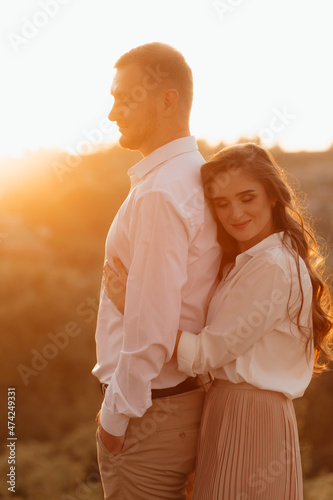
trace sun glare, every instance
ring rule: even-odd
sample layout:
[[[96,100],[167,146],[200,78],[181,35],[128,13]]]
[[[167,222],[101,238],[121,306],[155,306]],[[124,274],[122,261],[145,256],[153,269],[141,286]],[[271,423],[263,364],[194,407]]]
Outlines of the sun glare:
[[[331,2],[326,0],[316,7],[313,2],[283,0],[273,3],[262,0],[231,2],[188,0],[170,0],[161,22],[159,5],[154,0],[115,2],[103,0],[94,5],[89,2],[53,2],[53,10],[42,3],[27,6],[22,0],[0,8],[0,14],[3,19],[3,44],[1,54],[6,77],[0,97],[1,113],[0,131],[3,140],[0,146],[0,157],[17,157],[40,148],[59,148],[72,153],[80,152],[84,143],[111,143],[117,141],[118,133],[114,124],[107,130],[106,121],[110,106],[109,90],[112,79],[113,65],[118,56],[132,47],[154,40],[170,43],[182,51],[193,69],[195,92],[191,125],[193,135],[214,142],[236,142],[238,138],[259,136],[264,144],[269,147],[277,143],[287,150],[327,149],[333,141],[331,122],[333,107],[331,96],[332,80],[329,63],[333,37],[330,24]]]

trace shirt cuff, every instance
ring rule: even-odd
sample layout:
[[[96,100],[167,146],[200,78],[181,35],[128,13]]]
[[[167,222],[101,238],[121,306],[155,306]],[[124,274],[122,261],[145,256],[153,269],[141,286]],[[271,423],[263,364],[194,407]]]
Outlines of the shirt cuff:
[[[110,434],[114,436],[121,436],[125,434],[127,429],[128,424],[130,419],[126,415],[120,414],[116,415],[111,412],[107,407],[104,400],[102,404],[100,418],[100,423],[104,430]]]
[[[183,331],[178,346],[177,352],[178,370],[190,376],[193,377],[197,375],[193,372],[193,367],[195,359],[196,351],[196,347],[197,335],[189,332]]]

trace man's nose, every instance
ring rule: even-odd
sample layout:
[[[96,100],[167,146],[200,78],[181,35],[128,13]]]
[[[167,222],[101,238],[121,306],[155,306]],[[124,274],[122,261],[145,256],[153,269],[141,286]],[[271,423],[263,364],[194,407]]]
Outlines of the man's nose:
[[[117,114],[115,110],[115,104],[113,104],[113,105],[110,112],[108,116],[108,119],[111,121],[117,121]]]
[[[114,103],[108,116],[108,119],[111,121],[116,122],[120,120],[120,121],[124,118],[128,117],[128,116],[130,112],[131,105],[126,105],[119,103]]]

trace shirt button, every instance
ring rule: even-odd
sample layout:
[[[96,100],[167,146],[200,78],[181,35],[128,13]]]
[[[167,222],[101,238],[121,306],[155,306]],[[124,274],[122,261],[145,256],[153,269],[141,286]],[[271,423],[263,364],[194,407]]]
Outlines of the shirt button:
[[[179,434],[180,438],[182,438],[182,439],[186,437],[186,433],[184,432],[183,432]]]

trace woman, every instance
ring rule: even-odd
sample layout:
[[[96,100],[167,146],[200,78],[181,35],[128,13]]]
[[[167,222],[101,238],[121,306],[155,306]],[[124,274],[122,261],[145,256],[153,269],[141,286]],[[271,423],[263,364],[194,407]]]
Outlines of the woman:
[[[332,360],[330,345],[332,333],[331,312],[328,293],[317,269],[320,257],[316,250],[316,242],[296,207],[295,195],[285,180],[282,172],[268,151],[254,144],[249,143],[224,148],[202,167],[202,178],[206,196],[218,225],[218,237],[223,250],[219,284],[210,303],[206,326],[199,334],[178,331],[176,349],[179,369],[190,376],[212,371],[215,380],[206,397],[200,433],[193,500],[302,500],[302,476],[297,427],[292,399],[302,396],[311,379],[313,370],[320,372],[326,367],[318,361],[320,354]],[[106,287],[115,274],[106,267]],[[124,271],[118,262],[118,267],[125,282]]]

